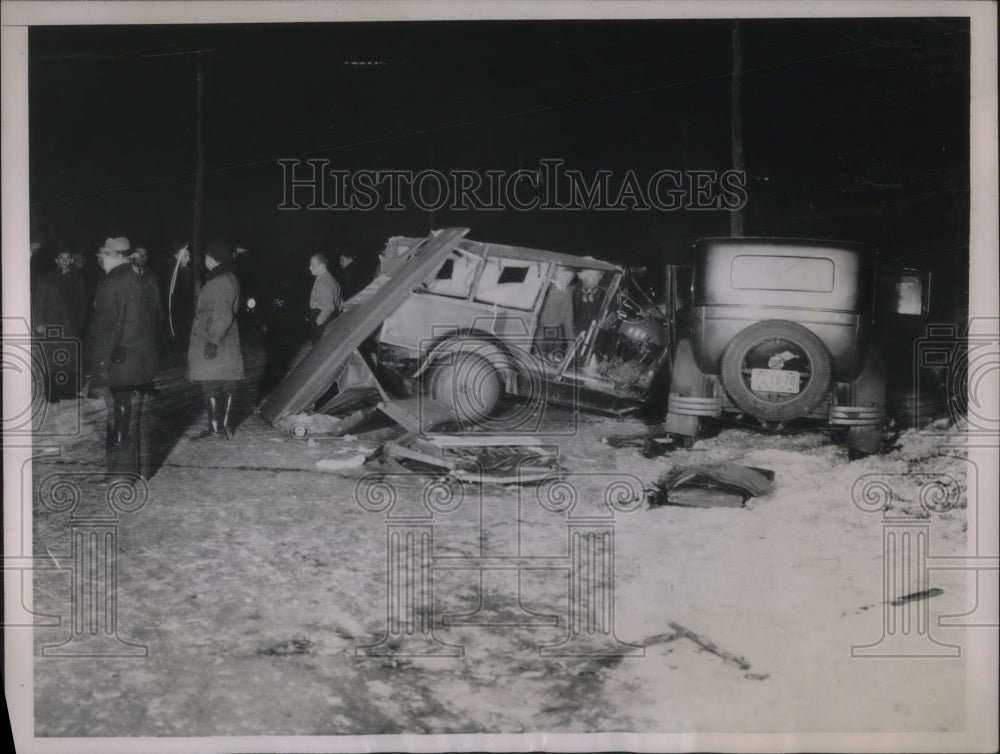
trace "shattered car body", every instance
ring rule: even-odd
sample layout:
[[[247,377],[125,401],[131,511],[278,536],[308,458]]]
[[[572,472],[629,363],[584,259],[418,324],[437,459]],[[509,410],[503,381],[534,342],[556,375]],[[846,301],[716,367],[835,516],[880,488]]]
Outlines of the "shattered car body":
[[[624,268],[607,262],[548,251],[480,242],[465,238],[468,229],[443,229],[425,238],[392,238],[388,242],[377,279],[345,305],[345,311],[326,328],[320,340],[259,409],[265,419],[278,425],[290,415],[311,408],[330,410],[347,399],[355,388],[377,388],[385,398],[425,398],[447,407],[459,422],[476,422],[477,428],[509,430],[510,419],[495,427],[489,419],[503,395],[519,397],[518,426],[537,421],[549,403],[617,415],[634,411],[648,399],[655,375],[669,362],[666,317],[630,281]],[[559,265],[599,277],[599,308],[585,329],[562,335],[554,345],[539,319]],[[331,401],[320,400],[335,383],[339,392]]]
[[[772,238],[708,238],[696,242],[694,269],[668,265],[665,310],[653,305],[620,265],[543,250],[485,243],[465,238],[468,229],[443,229],[423,238],[390,238],[377,279],[345,305],[345,311],[326,328],[320,340],[261,407],[261,416],[280,427],[290,415],[309,410],[329,412],[377,388],[393,417],[419,431],[447,419],[480,431],[536,430],[550,404],[619,416],[632,412],[653,397],[654,380],[661,372],[670,382],[665,430],[678,445],[689,446],[698,438],[702,419],[729,414],[753,418],[764,430],[778,430],[799,419],[822,419],[828,426],[846,428],[848,449],[863,454],[879,452],[886,420],[886,380],[880,350],[872,346],[877,256],[871,248],[851,243]],[[580,280],[591,278],[594,305],[583,324],[557,343],[551,343],[540,318],[560,266],[572,269]],[[496,408],[504,395],[521,399],[499,413]]]

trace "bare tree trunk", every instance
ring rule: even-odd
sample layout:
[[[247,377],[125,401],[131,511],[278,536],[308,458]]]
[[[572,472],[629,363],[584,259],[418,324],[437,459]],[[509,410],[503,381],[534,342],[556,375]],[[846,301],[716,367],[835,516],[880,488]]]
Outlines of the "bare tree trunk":
[[[731,101],[731,120],[732,157],[733,169],[742,172],[744,168],[742,133],[742,50],[740,20],[734,20],[732,30],[732,58]],[[743,211],[742,207],[730,211],[730,234],[734,237],[739,237],[743,235]]]

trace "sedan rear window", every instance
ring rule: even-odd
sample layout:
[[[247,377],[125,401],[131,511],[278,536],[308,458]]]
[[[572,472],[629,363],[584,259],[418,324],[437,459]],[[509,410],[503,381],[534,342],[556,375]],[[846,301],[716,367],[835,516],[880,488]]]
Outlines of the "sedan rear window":
[[[817,292],[832,292],[834,285],[834,262],[827,258],[788,256],[740,255],[733,259],[731,269],[731,286],[735,289],[749,289]]]

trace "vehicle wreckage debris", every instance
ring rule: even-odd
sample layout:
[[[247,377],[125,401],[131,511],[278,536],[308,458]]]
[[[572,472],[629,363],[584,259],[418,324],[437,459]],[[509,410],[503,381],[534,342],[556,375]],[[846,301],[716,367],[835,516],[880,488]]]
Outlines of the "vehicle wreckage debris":
[[[726,662],[734,665],[740,669],[745,671],[750,669],[751,665],[746,659],[721,649],[712,642],[704,638],[687,628],[675,622],[670,622],[669,625],[676,633],[678,638],[688,638],[704,650],[719,657]]]
[[[560,470],[558,451],[555,447],[542,446],[497,444],[497,439],[489,436],[477,438],[473,435],[422,435],[411,433],[399,439],[387,443],[382,447],[385,457],[405,467],[407,462],[414,462],[425,467],[430,467],[464,482],[504,484],[533,482],[549,477]]]
[[[668,623],[673,632],[658,634],[644,639],[639,643],[645,646],[667,643],[684,638],[689,639],[698,646],[701,650],[706,651],[733,665],[744,671],[749,670],[752,666],[745,658],[721,649],[713,642],[702,637],[693,631],[676,622]],[[757,680],[767,679],[768,674],[750,674],[745,677]]]
[[[674,505],[688,507],[743,507],[748,499],[769,494],[773,491],[775,474],[771,470],[725,463],[673,467],[663,474],[648,493],[649,506]]]
[[[940,588],[931,588],[929,589],[916,592],[905,595],[893,600],[889,604],[896,606],[900,606],[910,602],[926,599],[933,597],[942,595],[945,591]]]
[[[932,598],[944,594],[944,590],[940,588],[936,587],[916,592],[901,596],[893,600],[884,600],[878,603],[872,603],[860,606],[853,614],[858,614],[876,607],[878,605],[902,606],[911,602]],[[841,613],[841,617],[845,617],[848,613],[845,611]]]
[[[354,429],[370,444],[375,443],[376,448],[356,447],[334,452],[334,456],[315,461],[315,466],[319,471],[338,472],[359,468],[376,455],[381,465],[401,471],[449,476],[468,483],[505,484],[537,482],[561,471],[558,447],[543,445],[540,438],[526,435],[494,435],[472,432],[448,433],[439,430],[454,424],[454,416],[448,407],[434,401],[421,399],[383,401],[376,406],[341,417],[319,414],[298,414],[281,419],[282,428],[289,429],[294,437],[306,440],[309,447],[318,447],[320,440],[358,440],[347,430]],[[393,427],[378,427],[366,432],[358,428],[378,411],[395,422]]]

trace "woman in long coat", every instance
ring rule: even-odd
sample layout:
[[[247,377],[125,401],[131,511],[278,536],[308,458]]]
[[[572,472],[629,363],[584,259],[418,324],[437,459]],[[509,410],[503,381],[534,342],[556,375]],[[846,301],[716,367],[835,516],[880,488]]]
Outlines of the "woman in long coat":
[[[245,374],[238,327],[235,317],[240,304],[240,286],[233,269],[231,247],[225,241],[213,241],[206,250],[205,259],[208,275],[199,295],[188,350],[188,363],[189,379],[200,382],[208,410],[208,429],[191,439],[203,439],[216,436],[232,438],[232,430],[230,424],[234,392]]]

